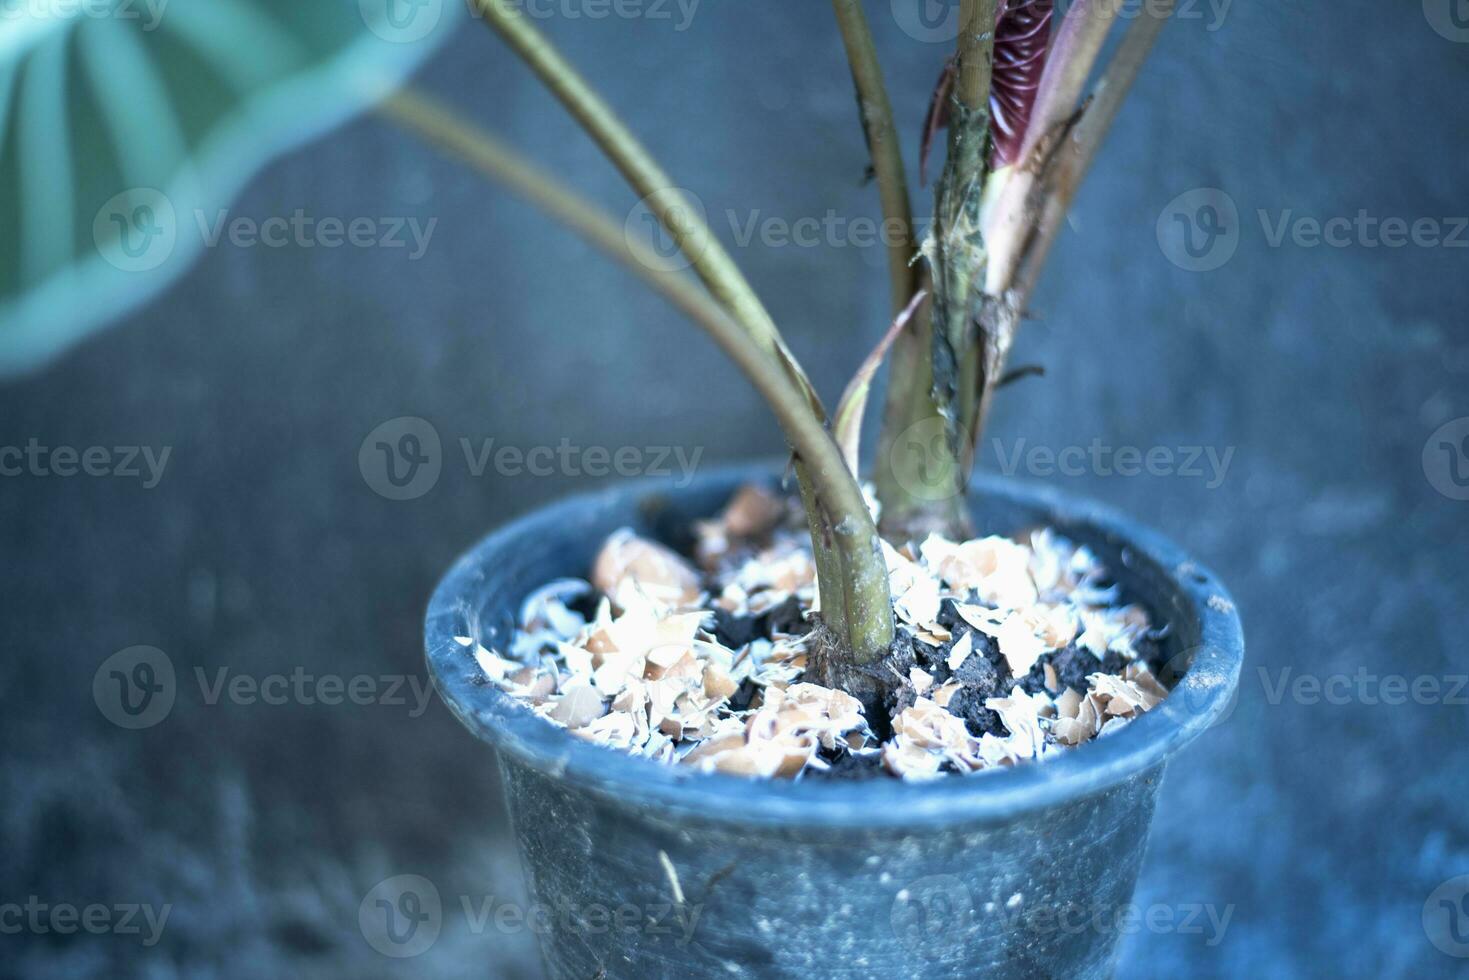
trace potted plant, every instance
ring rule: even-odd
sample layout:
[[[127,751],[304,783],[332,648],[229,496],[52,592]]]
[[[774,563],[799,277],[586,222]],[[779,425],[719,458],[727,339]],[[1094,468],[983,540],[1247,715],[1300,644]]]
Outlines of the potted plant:
[[[639,484],[548,506],[484,539],[441,582],[427,613],[427,657],[441,694],[467,727],[497,748],[510,809],[536,906],[552,910],[541,943],[552,976],[1109,976],[1119,936],[1084,911],[1126,906],[1138,874],[1163,764],[1223,710],[1238,676],[1243,644],[1232,601],[1209,573],[1152,533],[1102,509],[1040,489],[970,476],[976,436],[1007,373],[1007,355],[1060,222],[1172,5],[1153,5],[1130,23],[1083,99],[1119,10],[1114,3],[1076,0],[1057,25],[1050,0],[963,0],[955,54],[943,67],[923,136],[923,154],[947,130],[932,225],[920,239],[874,44],[859,0],[833,0],[886,219],[904,232],[888,243],[894,321],[829,415],[753,290],[694,208],[605,102],[508,0],[475,0],[474,6],[588,131],[682,250],[698,280],[672,271],[596,208],[422,96],[401,92],[385,102],[387,114],[528,197],[638,274],[706,331],[761,392],[786,437],[799,502],[783,497],[779,472],[758,466],[706,475],[684,490]],[[859,433],[870,383],[886,360],[892,368],[870,495],[859,481]]]
[[[874,45],[859,0],[833,0],[888,225],[893,327],[862,363],[830,416],[751,287],[701,218],[610,108],[530,24],[514,0],[469,0],[587,129],[676,242],[698,279],[674,273],[598,210],[429,98],[395,85],[452,21],[422,31],[388,0],[360,0],[360,17],[280,0],[241,0],[227,8],[177,7],[159,22],[21,12],[0,60],[0,145],[16,164],[0,194],[20,216],[2,235],[0,372],[28,368],[159,287],[189,259],[174,213],[224,196],[264,157],[365,102],[528,197],[615,257],[706,330],[763,395],[786,438],[799,502],[786,499],[778,466],[708,473],[683,490],[638,484],[549,506],[483,540],[444,579],[428,609],[427,657],[442,696],[470,729],[495,746],[541,925],[545,961],[553,976],[1108,975],[1118,936],[1086,913],[1125,906],[1137,877],[1163,764],[1223,711],[1237,679],[1243,645],[1232,602],[1210,574],[1153,533],[1095,506],[1045,490],[971,475],[976,439],[996,391],[1010,379],[1006,357],[1062,218],[1172,4],[1146,5],[1105,60],[1100,55],[1119,12],[1113,0],[1075,0],[1058,25],[1050,0],[962,0],[956,50],[942,70],[923,135],[924,157],[946,132],[932,225],[920,239]],[[860,425],[874,375],[891,365],[870,493],[858,479]],[[72,153],[70,132],[101,134],[113,153]]]

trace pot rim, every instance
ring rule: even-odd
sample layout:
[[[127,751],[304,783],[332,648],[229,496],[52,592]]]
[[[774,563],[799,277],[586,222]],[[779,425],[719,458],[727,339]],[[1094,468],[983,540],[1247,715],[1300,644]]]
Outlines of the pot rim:
[[[1153,608],[1169,599],[1187,622],[1168,621],[1194,656],[1167,700],[1120,730],[1042,762],[922,782],[902,780],[767,780],[688,771],[588,742],[536,716],[528,707],[485,681],[472,654],[453,638],[472,633],[467,596],[480,586],[483,567],[501,550],[538,522],[543,528],[576,527],[575,513],[655,492],[676,494],[662,478],[633,480],[605,490],[570,496],[515,519],[484,538],[454,564],[433,593],[425,623],[426,657],[436,691],[472,733],[518,762],[628,807],[657,807],[665,816],[752,825],[868,829],[1004,820],[1098,792],[1159,765],[1207,729],[1226,710],[1237,687],[1243,656],[1243,633],[1235,605],[1218,579],[1172,542],[1103,505],[1030,482],[977,473],[969,491],[969,499],[998,498],[1046,513],[1048,522],[1063,533],[1078,527],[1117,546],[1121,560],[1132,568],[1154,566],[1173,593],[1136,596]],[[746,481],[770,477],[772,469],[745,465],[712,468],[687,487],[727,484],[731,490]],[[526,583],[525,594],[543,583]]]

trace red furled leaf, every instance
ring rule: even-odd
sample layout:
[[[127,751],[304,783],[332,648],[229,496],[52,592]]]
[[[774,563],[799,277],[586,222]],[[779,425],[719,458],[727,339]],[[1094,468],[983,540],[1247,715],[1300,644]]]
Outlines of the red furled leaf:
[[[1007,0],[997,23],[995,40],[993,79],[991,99],[992,168],[1015,163],[1024,139],[1049,46],[1050,28],[1054,10],[1054,0]]]
[[[995,35],[993,76],[990,99],[992,150],[990,166],[994,168],[1015,162],[1025,135],[1048,51],[1055,0],[1004,0],[999,11]],[[949,100],[958,72],[956,59],[952,58],[946,62],[935,88],[925,120],[920,151],[920,181],[927,185],[926,168],[934,136],[950,122]]]
[[[951,57],[945,64],[934,90],[926,117],[920,149],[919,169],[921,186],[927,186],[927,162],[934,137],[939,130],[947,127],[949,120],[949,99],[957,73],[957,59]]]

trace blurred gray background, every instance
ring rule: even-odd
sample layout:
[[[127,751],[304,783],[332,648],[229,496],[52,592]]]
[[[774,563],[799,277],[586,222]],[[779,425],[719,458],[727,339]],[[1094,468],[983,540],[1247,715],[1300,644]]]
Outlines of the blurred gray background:
[[[434,701],[420,711],[411,686],[367,704],[266,704],[208,692],[221,676],[423,677],[419,620],[432,585],[457,554],[492,527],[543,502],[606,480],[471,467],[461,447],[675,447],[707,464],[780,451],[770,415],[710,344],[628,276],[527,208],[378,118],[366,117],[268,166],[229,207],[229,216],[436,220],[426,248],[216,246],[166,295],[36,375],[0,386],[0,446],[168,448],[162,479],[42,475],[35,466],[0,479],[0,756],[0,902],[172,906],[156,946],[135,935],[0,934],[0,976],[538,976],[532,936],[480,930],[452,911],[435,946],[414,960],[383,958],[358,931],[358,903],[380,879],[409,872],[430,878],[454,910],[459,896],[515,900],[521,890],[490,756]],[[1183,543],[1230,584],[1246,619],[1249,653],[1237,711],[1169,770],[1137,903],[1230,909],[1227,929],[1142,929],[1125,940],[1121,975],[1426,977],[1469,974],[1469,963],[1430,894],[1469,869],[1466,655],[1469,497],[1469,251],[1464,90],[1469,77],[1469,10],[1463,1],[1196,3],[1166,30],[1054,253],[1016,359],[1048,371],[1004,392],[981,464],[1051,481],[1118,506]],[[888,301],[881,248],[854,243],[850,218],[878,216],[841,47],[826,3],[714,2],[599,20],[568,0],[544,24],[706,208],[829,402],[883,327]],[[418,80],[624,216],[635,202],[599,155],[482,24],[468,23]],[[115,726],[93,700],[93,678],[109,655],[139,644],[163,650],[179,676],[172,711],[141,731]],[[422,497],[393,501],[376,492],[358,450],[374,428],[406,415],[428,420],[442,441],[440,478]],[[887,0],[868,2],[915,173],[917,129],[947,47],[904,30]],[[1171,451],[1171,474],[1122,476],[1110,464],[1050,475],[1031,450],[1093,445]],[[780,244],[782,222],[838,216],[812,245]],[[1433,678],[1439,693],[1393,704],[1382,678]],[[1184,465],[1195,446],[1228,465]]]

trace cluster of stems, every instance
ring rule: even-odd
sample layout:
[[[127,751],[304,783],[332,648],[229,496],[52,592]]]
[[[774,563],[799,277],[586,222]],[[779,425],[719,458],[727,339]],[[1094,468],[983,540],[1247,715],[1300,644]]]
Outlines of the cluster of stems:
[[[897,130],[862,0],[832,0],[854,81],[887,226],[904,229],[887,247],[894,317],[889,388],[874,480],[886,534],[902,541],[933,530],[960,535],[967,527],[963,493],[977,433],[1038,270],[1071,199],[1163,19],[1140,16],[1099,80],[1093,100],[1080,112],[1076,104],[1113,19],[1112,0],[1075,0],[1052,45],[1052,56],[1038,93],[1033,121],[1016,166],[989,171],[989,106],[997,5],[1031,0],[963,0],[945,168],[936,188],[935,218],[925,241],[918,239]],[[818,580],[825,680],[871,701],[875,664],[891,649],[894,631],[889,585],[878,527],[817,395],[755,292],[712,231],[614,111],[531,23],[516,0],[470,0],[480,15],[530,67],[601,148],[688,258],[694,276],[666,270],[666,263],[627,238],[620,223],[445,107],[410,90],[386,98],[380,111],[525,197],[623,264],[704,330],[750,380],[771,409],[787,439],[809,522]],[[905,446],[909,433],[939,418],[941,438]],[[854,412],[859,423],[870,369],[848,390],[861,392]],[[854,414],[844,403],[837,418]]]

